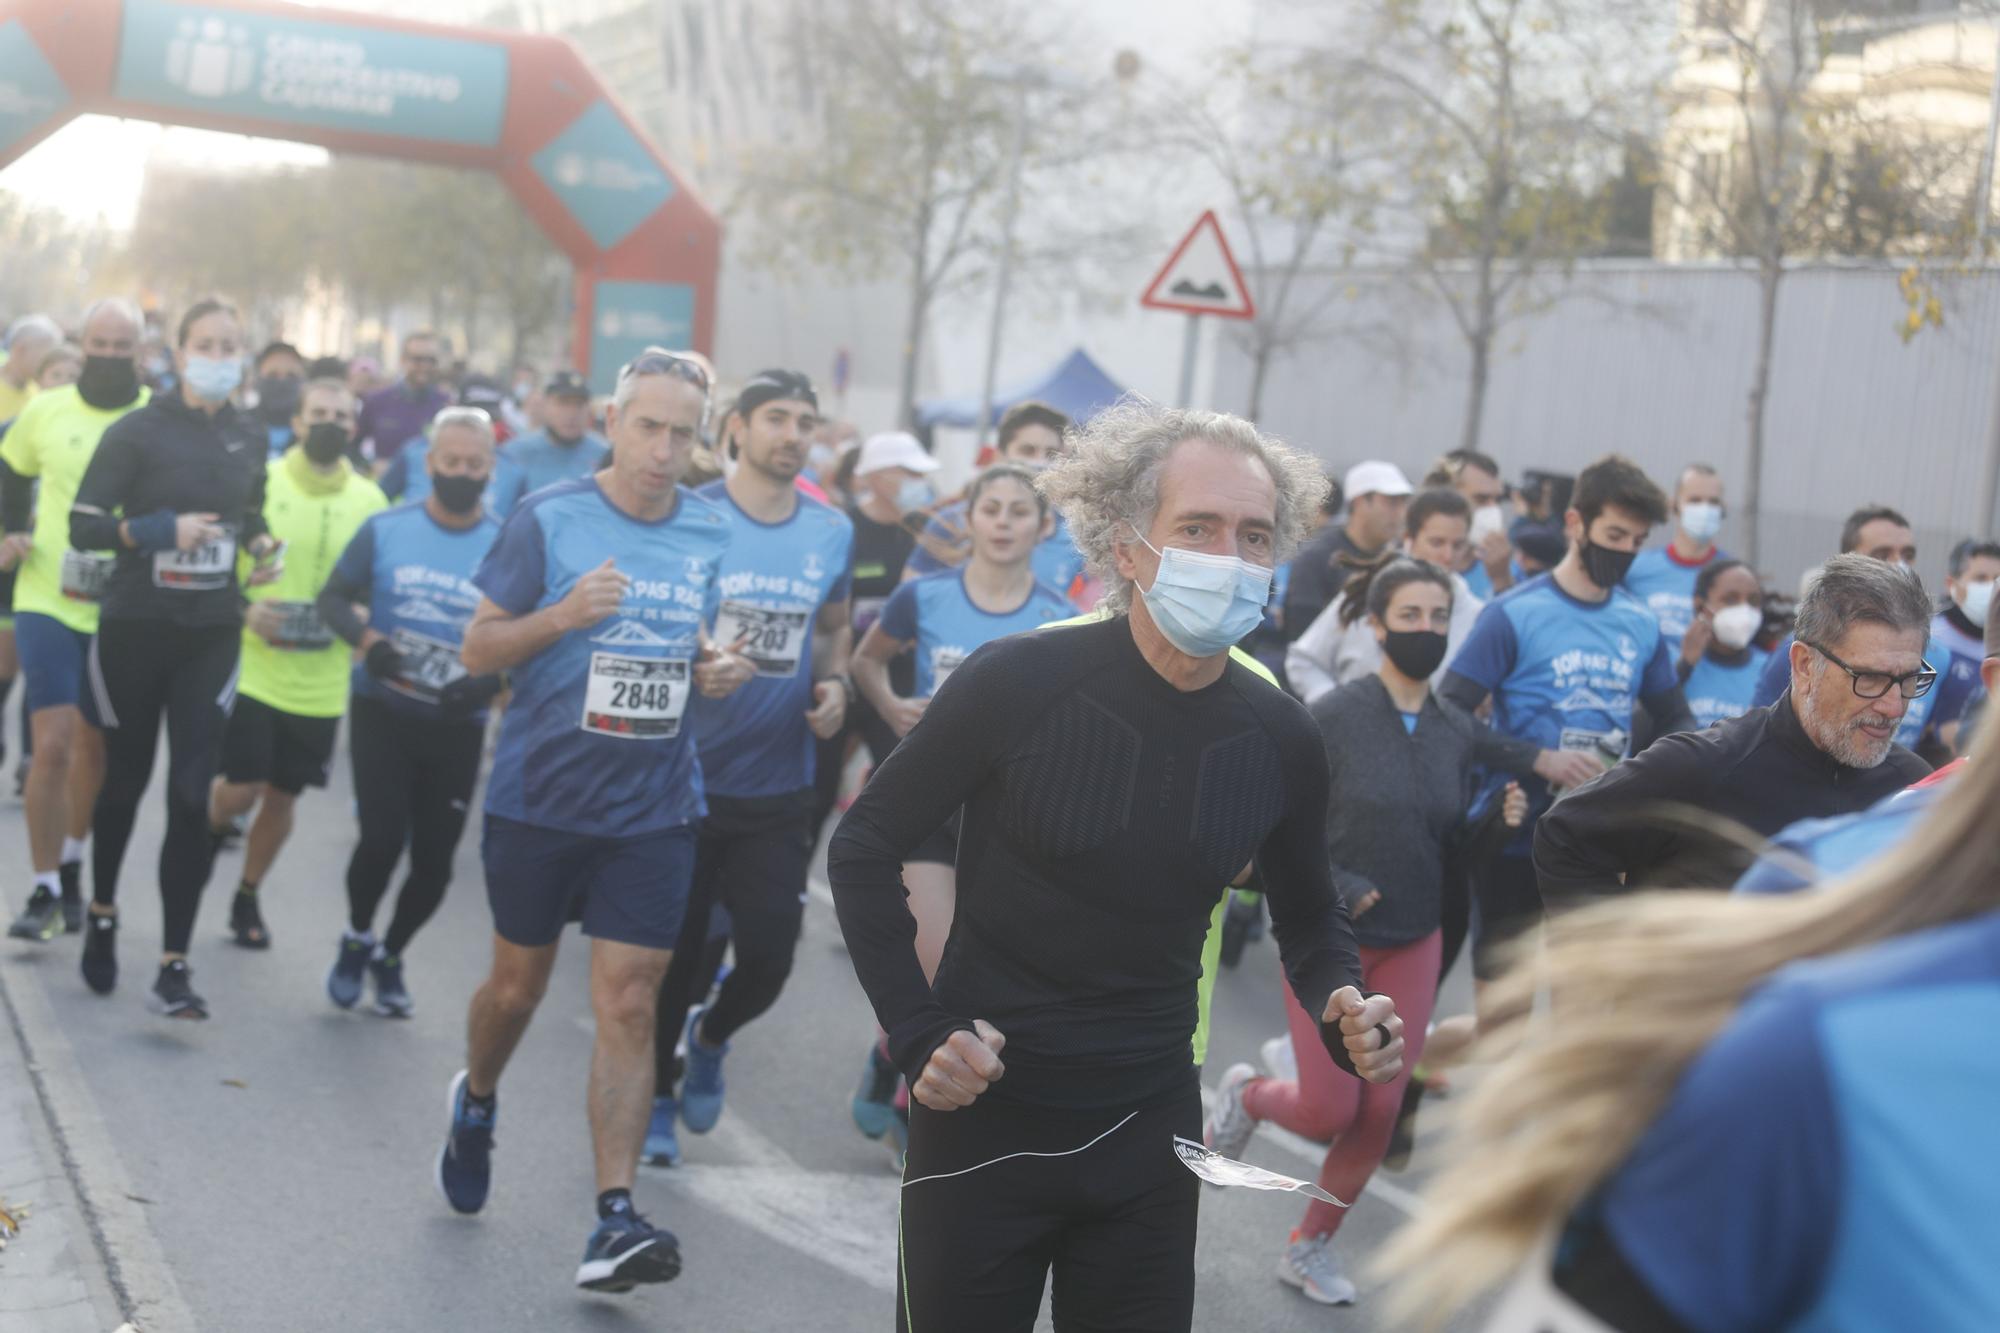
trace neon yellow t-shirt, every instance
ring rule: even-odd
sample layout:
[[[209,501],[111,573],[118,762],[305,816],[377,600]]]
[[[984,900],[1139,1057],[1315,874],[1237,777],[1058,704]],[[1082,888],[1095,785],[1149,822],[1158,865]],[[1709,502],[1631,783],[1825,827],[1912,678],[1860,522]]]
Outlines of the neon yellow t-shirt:
[[[74,386],[65,386],[37,394],[23,409],[0,442],[0,458],[18,475],[40,479],[32,530],[33,547],[19,569],[14,596],[14,611],[47,614],[80,633],[95,634],[98,624],[98,596],[110,563],[109,554],[97,557],[69,550],[69,517],[80,483],[106,428],[127,413],[145,405],[150,395],[143,388],[135,402],[119,409],[99,409],[86,404]]]
[[[313,606],[345,548],[368,517],[388,506],[378,484],[342,465],[344,481],[329,490],[311,474],[297,445],[268,466],[264,513],[271,536],[286,544],[283,572],[274,583],[245,589],[250,601],[283,603],[286,614],[285,638],[276,646],[247,628],[243,632],[239,692],[286,713],[308,717],[339,717],[345,713],[350,690],[351,649],[321,622]]]
[[[1225,885],[1213,910],[1201,957],[1202,972],[1198,984],[1198,1002],[1197,1023],[1192,1040],[1193,1061],[1197,1066],[1205,1063],[1211,1024],[1213,994],[1219,969],[1223,918],[1229,895]],[[1231,647],[1230,657],[1278,689],[1275,675],[1260,662],[1239,648]],[[1104,618],[1105,612],[1097,611],[1089,614],[1044,625],[1043,629],[1082,624]]]

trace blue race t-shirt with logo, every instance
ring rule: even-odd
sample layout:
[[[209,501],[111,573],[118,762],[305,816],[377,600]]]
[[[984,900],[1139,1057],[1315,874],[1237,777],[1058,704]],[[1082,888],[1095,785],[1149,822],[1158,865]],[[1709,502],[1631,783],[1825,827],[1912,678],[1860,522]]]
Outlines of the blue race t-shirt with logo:
[[[632,581],[619,611],[590,627],[569,632],[509,672],[514,694],[504,715],[486,802],[487,813],[528,824],[599,837],[636,837],[685,824],[705,814],[701,774],[687,713],[702,627],[714,617],[719,564],[729,545],[729,522],[719,508],[683,489],[670,516],[653,522],[637,520],[611,504],[594,477],[551,486],[528,497],[505,525],[473,580],[485,596],[509,614],[524,616],[563,599],[581,577],[609,560]]]
[[[387,637],[401,655],[404,669],[394,680],[381,680],[357,663],[352,676],[352,691],[418,716],[434,718],[443,687],[467,674],[459,658],[464,634],[481,596],[472,579],[501,528],[489,515],[470,528],[452,529],[437,522],[422,503],[411,503],[371,515],[348,544],[335,567],[332,582],[346,589],[365,590],[370,628]]]
[[[1051,621],[1071,617],[1075,610],[1060,593],[1037,582],[1021,605],[1005,613],[990,613],[979,608],[965,591],[963,570],[949,570],[901,584],[890,597],[879,622],[884,633],[897,642],[915,643],[915,698],[930,698],[972,651],[997,638],[1038,628]]]
[[[519,472],[524,495],[560,482],[587,477],[604,466],[610,453],[608,441],[589,431],[575,443],[561,444],[545,430],[537,430],[511,439],[501,448],[501,457]]]
[[[1643,604],[1620,587],[1600,603],[1584,602],[1565,593],[1546,573],[1507,591],[1485,607],[1448,669],[1489,692],[1493,703],[1492,726],[1503,734],[1533,742],[1542,749],[1585,751],[1611,761],[1628,753],[1634,706],[1642,696],[1666,693],[1678,684],[1657,620]],[[1517,778],[1530,801],[1530,814],[1507,853],[1526,856],[1531,846],[1533,823],[1550,803],[1547,785],[1536,775]],[[1492,790],[1511,778],[1496,773],[1487,782]]]
[[[1086,567],[1086,561],[1060,512],[1054,514],[1054,528],[1050,535],[1038,543],[1031,558],[1031,566],[1038,582],[1067,596],[1073,583]],[[932,545],[955,546],[967,541],[968,515],[966,502],[959,501],[938,510],[926,526],[924,538],[911,552],[905,568],[921,577],[955,568],[933,552]]]
[[[2000,1199],[2000,1155],[1992,1145],[2000,1119],[2000,1008],[2000,913],[1989,912],[1859,949],[1787,966],[1752,996],[1684,1073],[1671,1099],[1600,1195],[1602,1222],[1634,1271],[1679,1320],[1698,1330],[1975,1333],[2000,1327],[2000,1263],[1995,1262],[1994,1200]]]
[[[848,599],[853,526],[841,512],[800,493],[792,516],[779,524],[763,523],[744,512],[729,496],[725,482],[715,481],[696,492],[726,516],[732,537],[721,567],[714,639],[725,646],[743,640],[743,651],[756,666],[756,676],[724,700],[696,699],[694,721],[706,792],[735,798],[774,795],[809,787],[813,783],[815,743],[804,714],[813,706],[812,651],[816,617],[823,606]]]
[[[1640,600],[1660,623],[1670,658],[1678,657],[1682,642],[1693,620],[1695,584],[1703,568],[1716,561],[1730,558],[1718,548],[1703,562],[1687,564],[1674,557],[1669,546],[1641,551],[1631,565],[1623,584],[1624,589]]]
[[[1719,661],[1705,653],[1682,685],[1690,711],[1702,729],[1749,711],[1768,653],[1751,647],[1734,665]]]
[[[1929,726],[1936,728],[1962,720],[1969,708],[1978,702],[1985,692],[1980,670],[1985,654],[1983,637],[1965,633],[1947,614],[1939,613],[1932,622],[1928,653],[1929,664],[1940,673],[1931,693],[1937,696],[1930,711]]]

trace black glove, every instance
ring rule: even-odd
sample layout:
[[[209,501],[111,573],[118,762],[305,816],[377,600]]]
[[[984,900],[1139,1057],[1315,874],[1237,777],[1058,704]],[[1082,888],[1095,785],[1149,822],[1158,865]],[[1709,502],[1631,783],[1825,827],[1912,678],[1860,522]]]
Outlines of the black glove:
[[[439,706],[445,716],[451,718],[465,718],[489,704],[502,690],[502,678],[496,675],[464,676],[450,682],[440,691]]]
[[[379,639],[370,646],[364,657],[364,669],[372,676],[381,680],[398,678],[403,674],[405,663],[404,655],[387,639]]]

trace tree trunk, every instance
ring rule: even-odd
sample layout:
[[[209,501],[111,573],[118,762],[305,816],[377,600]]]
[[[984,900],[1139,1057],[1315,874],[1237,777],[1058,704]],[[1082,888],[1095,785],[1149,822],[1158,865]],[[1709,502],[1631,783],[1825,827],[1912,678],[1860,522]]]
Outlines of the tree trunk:
[[[925,335],[930,294],[923,269],[923,262],[920,258],[912,273],[898,394],[897,419],[906,429],[915,430],[915,397],[919,364]]]
[[[1253,424],[1259,421],[1261,412],[1261,402],[1270,363],[1273,358],[1275,348],[1268,340],[1259,338],[1254,345],[1246,416]]]
[[[1748,425],[1741,535],[1745,559],[1754,567],[1762,566],[1761,502],[1767,407],[1772,370],[1776,320],[1780,287],[1784,274],[1782,254],[1767,253],[1759,261],[1758,275],[1760,290],[1758,348],[1748,400]]]
[[[1465,414],[1459,448],[1478,451],[1483,431],[1484,407],[1489,385],[1491,349],[1496,330],[1496,301],[1493,290],[1492,258],[1490,253],[1481,256],[1478,266],[1478,287],[1474,319],[1467,338],[1471,361]]]

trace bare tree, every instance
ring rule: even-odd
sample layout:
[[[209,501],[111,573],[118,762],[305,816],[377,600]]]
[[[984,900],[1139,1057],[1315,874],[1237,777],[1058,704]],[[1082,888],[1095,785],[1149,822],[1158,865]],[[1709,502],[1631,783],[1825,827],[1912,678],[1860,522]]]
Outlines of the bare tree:
[[[1964,181],[1979,146],[1970,136],[1876,114],[1853,98],[1828,92],[1821,80],[1829,61],[1865,34],[1866,6],[1825,0],[1706,0],[1694,7],[1672,93],[1674,104],[1663,153],[1662,196],[1671,215],[1664,249],[1670,258],[1717,252],[1743,261],[1758,283],[1758,329],[1746,411],[1746,484],[1740,512],[1746,556],[1758,560],[1768,410],[1781,291],[1790,260],[1807,256],[1924,254],[1963,229]],[[1903,284],[1912,311],[1904,337],[1942,317],[1941,303],[1911,274]]]
[[[1469,368],[1460,447],[1479,446],[1497,339],[1508,324],[1547,305],[1534,279],[1605,247],[1601,212],[1581,205],[1615,174],[1627,130],[1647,115],[1646,90],[1655,76],[1645,60],[1647,34],[1658,28],[1658,4],[1637,0],[1356,0],[1324,54],[1334,79],[1356,80],[1383,110],[1395,163],[1390,204],[1407,219],[1403,236],[1387,235],[1392,251],[1445,307],[1466,347]]]

